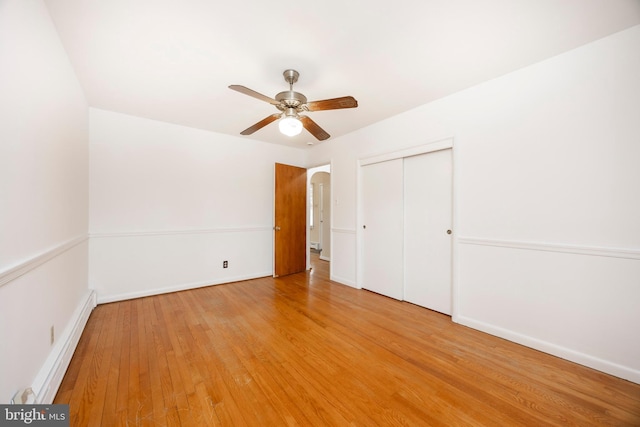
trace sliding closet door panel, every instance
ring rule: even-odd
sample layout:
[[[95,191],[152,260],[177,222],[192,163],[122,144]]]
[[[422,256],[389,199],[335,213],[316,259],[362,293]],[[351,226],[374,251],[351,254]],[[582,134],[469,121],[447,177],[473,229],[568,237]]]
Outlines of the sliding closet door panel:
[[[452,228],[452,168],[451,149],[404,158],[404,197],[405,227],[404,231],[405,245],[405,300],[442,313],[451,315],[452,281],[452,235],[446,232]]]
[[[362,287],[367,289],[397,299],[403,299],[403,159],[389,161],[363,166],[362,171],[363,235],[363,272]]]

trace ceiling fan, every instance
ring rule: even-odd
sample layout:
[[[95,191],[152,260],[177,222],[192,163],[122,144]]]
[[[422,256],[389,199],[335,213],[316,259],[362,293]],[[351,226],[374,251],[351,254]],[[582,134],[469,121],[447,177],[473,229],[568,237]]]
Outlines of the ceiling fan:
[[[298,81],[299,74],[296,70],[288,69],[283,72],[284,80],[289,83],[289,90],[278,93],[274,99],[240,85],[230,85],[228,88],[267,102],[275,106],[280,112],[271,115],[242,131],[240,135],[249,135],[280,118],[279,128],[282,133],[288,136],[294,136],[299,134],[303,127],[316,138],[321,141],[328,139],[330,135],[309,117],[300,113],[337,109],[354,108],[358,106],[357,100],[351,96],[308,102],[306,97],[302,94],[293,90],[293,84]]]

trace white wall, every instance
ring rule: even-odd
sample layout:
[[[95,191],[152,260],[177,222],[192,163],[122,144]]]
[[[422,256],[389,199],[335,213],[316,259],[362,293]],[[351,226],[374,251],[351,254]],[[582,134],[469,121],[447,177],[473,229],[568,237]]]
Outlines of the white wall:
[[[268,275],[272,275],[273,175],[275,161],[304,167],[306,151],[242,138],[229,136],[91,108],[90,113],[91,154],[90,191],[90,286],[97,291],[99,301],[104,302]],[[229,267],[223,270],[222,263],[229,260]]]
[[[0,3],[0,341],[0,403],[7,403],[18,389],[32,386],[40,401],[51,400],[75,345],[73,339],[83,325],[80,314],[90,298],[87,286],[88,177],[88,111],[86,101],[44,4],[40,1],[5,0]],[[55,343],[50,345],[50,327],[54,327]]]
[[[454,232],[454,320],[459,322],[640,383],[640,342],[636,328],[640,323],[640,220],[640,78],[640,25],[630,29],[423,106],[367,128],[312,148],[310,163],[332,161],[334,200],[333,260],[334,279],[353,285],[357,282],[357,195],[358,159],[394,151],[447,137],[454,137],[454,189],[456,222]]]

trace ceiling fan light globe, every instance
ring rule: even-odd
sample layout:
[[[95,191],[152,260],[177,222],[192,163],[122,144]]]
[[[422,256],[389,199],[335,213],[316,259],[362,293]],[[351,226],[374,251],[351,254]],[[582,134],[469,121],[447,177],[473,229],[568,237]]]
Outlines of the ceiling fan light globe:
[[[301,133],[303,125],[297,118],[293,117],[284,117],[278,122],[279,129],[281,133],[287,136],[295,136]]]

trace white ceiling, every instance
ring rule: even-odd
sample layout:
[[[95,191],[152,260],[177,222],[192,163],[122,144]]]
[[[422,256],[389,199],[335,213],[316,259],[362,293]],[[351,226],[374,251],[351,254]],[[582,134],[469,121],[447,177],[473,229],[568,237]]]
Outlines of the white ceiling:
[[[289,87],[281,73],[289,67],[301,72],[295,89],[313,100],[352,95],[360,102],[357,109],[312,112],[310,116],[334,138],[481,82],[485,81],[640,23],[640,0],[399,0],[394,2],[365,0],[326,0],[293,2],[256,0],[45,0],[91,106],[137,116],[238,136],[241,131],[277,110],[269,104],[228,89],[229,84],[243,85],[271,97]],[[275,123],[256,132],[250,138],[275,143],[301,146],[317,141],[306,131],[293,139],[280,134]]]

